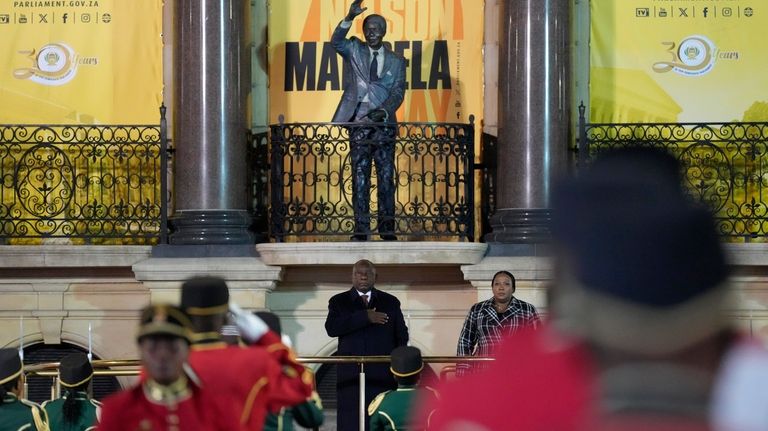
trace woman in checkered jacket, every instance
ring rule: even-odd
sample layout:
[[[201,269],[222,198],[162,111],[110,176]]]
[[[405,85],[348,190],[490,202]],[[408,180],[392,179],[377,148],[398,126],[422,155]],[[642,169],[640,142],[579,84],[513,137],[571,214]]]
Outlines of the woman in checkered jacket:
[[[492,279],[492,286],[493,298],[474,304],[468,314],[462,328],[457,347],[457,356],[486,356],[490,355],[503,338],[524,328],[531,327],[535,328],[541,324],[537,311],[533,305],[514,297],[515,287],[515,278],[509,271],[498,271]],[[457,375],[461,376],[468,373],[470,365],[466,363],[458,363],[457,368]],[[477,364],[471,367],[475,370],[482,368]]]

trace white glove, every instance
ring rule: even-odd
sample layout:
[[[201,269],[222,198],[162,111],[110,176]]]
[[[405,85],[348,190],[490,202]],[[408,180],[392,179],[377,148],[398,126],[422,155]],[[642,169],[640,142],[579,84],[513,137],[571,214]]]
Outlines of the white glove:
[[[290,337],[286,334],[282,334],[281,339],[282,344],[289,348],[292,348],[292,341]]]
[[[241,309],[238,305],[230,301],[229,305],[229,309],[232,315],[233,323],[236,325],[240,332],[241,337],[248,343],[255,343],[270,330],[264,321],[254,314]]]

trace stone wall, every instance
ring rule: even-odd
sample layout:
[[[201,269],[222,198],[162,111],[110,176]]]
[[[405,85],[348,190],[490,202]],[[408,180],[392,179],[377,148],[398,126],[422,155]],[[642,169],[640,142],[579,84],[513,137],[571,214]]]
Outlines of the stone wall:
[[[517,278],[517,297],[530,302],[546,315],[546,286],[551,278],[550,262],[545,258],[523,257],[483,257],[487,247],[483,244],[407,242],[395,243],[330,243],[264,244],[257,246],[261,258],[151,259],[149,247],[29,246],[2,246],[0,252],[0,347],[17,347],[19,343],[19,317],[24,317],[24,344],[65,342],[87,348],[89,322],[93,329],[93,351],[99,357],[111,359],[136,358],[134,338],[139,309],[151,301],[178,301],[179,284],[189,276],[207,274],[218,275],[227,278],[235,302],[248,309],[271,309],[282,317],[285,331],[293,338],[300,356],[330,355],[336,348],[336,340],[327,336],[323,327],[329,297],[350,287],[351,265],[360,258],[368,258],[376,263],[379,273],[378,287],[396,295],[401,301],[414,345],[420,347],[426,355],[454,355],[459,331],[469,306],[475,302],[490,297],[490,281],[493,274],[502,269],[511,271]],[[732,260],[734,300],[727,313],[745,333],[768,341],[768,247],[760,244],[727,245]]]

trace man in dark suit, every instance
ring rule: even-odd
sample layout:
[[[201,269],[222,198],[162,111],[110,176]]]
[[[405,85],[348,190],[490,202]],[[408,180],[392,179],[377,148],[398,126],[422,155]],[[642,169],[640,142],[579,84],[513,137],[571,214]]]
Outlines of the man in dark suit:
[[[370,15],[363,20],[364,42],[355,37],[346,38],[354,19],[368,8],[361,8],[362,0],[353,2],[346,17],[336,28],[331,39],[332,45],[345,61],[346,83],[342,97],[333,118],[333,122],[356,122],[362,126],[348,128],[353,176],[353,203],[355,218],[355,229],[354,240],[366,240],[370,231],[370,210],[369,206],[371,165],[375,160],[377,170],[378,232],[383,240],[395,240],[394,170],[394,148],[397,131],[396,122],[396,112],[403,100],[405,89],[405,58],[383,45],[383,39],[386,33],[387,22],[381,15]]]
[[[333,296],[329,301],[329,311],[325,324],[326,331],[330,337],[338,337],[338,347],[337,354],[343,356],[352,355],[356,356],[389,355],[394,348],[406,345],[408,341],[408,334],[398,298],[374,288],[376,273],[374,265],[368,260],[360,260],[353,267],[352,280],[353,288]],[[337,418],[337,430],[342,431],[355,431],[359,429],[359,366],[353,364],[337,366],[338,413]],[[376,395],[384,391],[395,389],[397,385],[389,371],[389,364],[383,363],[365,365],[366,381],[365,406],[369,404]],[[368,430],[368,418],[364,421]]]

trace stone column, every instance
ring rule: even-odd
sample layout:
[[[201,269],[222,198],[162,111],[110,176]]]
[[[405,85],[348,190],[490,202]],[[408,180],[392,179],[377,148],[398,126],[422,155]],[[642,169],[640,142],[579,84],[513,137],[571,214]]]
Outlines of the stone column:
[[[550,219],[549,201],[553,179],[565,168],[569,135],[570,77],[569,61],[570,17],[570,0],[503,0],[500,5],[499,102],[498,168],[497,179],[498,189],[497,210],[491,219],[492,232],[485,236],[486,242],[512,244],[533,244],[545,241],[548,233],[547,224]]]
[[[254,243],[254,235],[247,229],[252,221],[247,209],[247,177],[246,166],[247,144],[246,133],[250,124],[247,112],[250,77],[249,14],[250,0],[177,0],[175,18],[174,75],[174,131],[176,154],[175,198],[176,210],[169,222],[173,231],[169,241],[174,245],[225,245]]]

